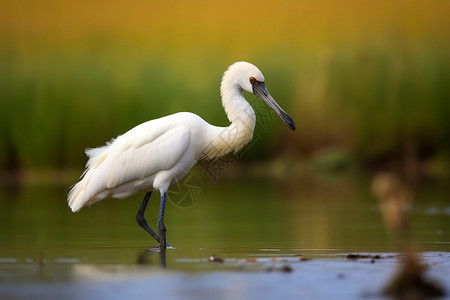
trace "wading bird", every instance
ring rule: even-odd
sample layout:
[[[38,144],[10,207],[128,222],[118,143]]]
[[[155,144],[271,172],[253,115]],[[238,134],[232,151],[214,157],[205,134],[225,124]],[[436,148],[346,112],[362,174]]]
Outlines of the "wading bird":
[[[123,199],[142,191],[147,192],[136,216],[137,223],[159,242],[161,250],[168,246],[166,239],[166,228],[164,224],[164,215],[167,193],[169,186],[183,178],[199,159],[213,159],[239,150],[252,139],[256,120],[254,111],[243,95],[243,90],[254,94],[263,100],[277,113],[290,129],[295,130],[294,121],[275,101],[266,88],[264,76],[258,68],[248,62],[238,62],[231,65],[223,75],[220,89],[223,107],[231,124],[225,128],[211,125],[195,114],[187,112],[182,112],[142,123],[102,147],[86,150],[88,161],[80,182],[74,185],[68,195],[68,203],[73,212],[78,212],[81,208],[110,197]],[[159,190],[161,195],[159,216],[157,225],[158,234],[149,226],[144,216],[145,210],[153,190]]]

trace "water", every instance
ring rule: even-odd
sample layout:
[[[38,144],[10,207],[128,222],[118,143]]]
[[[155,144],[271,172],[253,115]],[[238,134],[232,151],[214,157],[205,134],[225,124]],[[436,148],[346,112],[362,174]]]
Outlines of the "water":
[[[7,298],[66,298],[75,299],[96,298],[121,299],[125,297],[163,297],[167,299],[250,299],[294,297],[333,299],[350,299],[368,296],[380,298],[379,293],[398,267],[400,258],[395,240],[386,232],[376,200],[372,196],[364,179],[341,178],[329,180],[311,179],[271,180],[252,178],[211,181],[203,176],[195,173],[185,184],[173,188],[166,210],[167,239],[175,249],[168,249],[164,255],[151,247],[157,244],[136,224],[135,215],[144,194],[124,200],[108,200],[83,209],[74,215],[66,205],[67,185],[53,185],[3,186],[0,190],[0,296]],[[447,186],[424,185],[417,188],[415,202],[411,211],[413,240],[422,251],[422,258],[429,267],[427,275],[450,290],[450,206]],[[154,229],[159,205],[159,193],[153,193],[146,215],[150,224]],[[347,253],[379,254],[383,259],[366,258],[355,260],[347,259]],[[212,255],[219,261],[209,261]]]

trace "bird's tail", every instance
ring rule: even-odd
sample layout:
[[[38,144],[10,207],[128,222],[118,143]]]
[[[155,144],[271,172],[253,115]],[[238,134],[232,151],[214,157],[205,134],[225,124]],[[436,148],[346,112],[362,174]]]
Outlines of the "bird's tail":
[[[84,197],[85,193],[86,185],[86,181],[84,177],[83,179],[72,187],[68,195],[68,204],[72,211],[74,212],[78,212],[84,205],[87,202]]]
[[[94,202],[91,198],[96,194],[95,187],[90,185],[91,180],[95,172],[94,171],[103,161],[106,157],[106,151],[110,145],[105,145],[107,146],[91,149],[87,149],[86,153],[89,159],[86,165],[86,169],[82,175],[82,179],[72,187],[68,195],[68,204],[73,212],[78,212],[81,208]]]

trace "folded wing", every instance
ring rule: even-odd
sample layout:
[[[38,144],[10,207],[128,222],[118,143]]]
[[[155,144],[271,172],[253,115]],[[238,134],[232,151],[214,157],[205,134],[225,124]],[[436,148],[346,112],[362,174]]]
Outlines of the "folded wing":
[[[136,180],[145,178],[162,170],[170,170],[181,160],[189,145],[190,137],[190,132],[187,126],[181,125],[175,126],[164,120],[158,119],[139,125],[110,143],[103,147],[87,150],[89,158],[86,170],[81,181],[74,186],[69,193],[68,201],[72,211],[76,212],[87,204],[99,201],[114,195],[114,189],[123,184]]]

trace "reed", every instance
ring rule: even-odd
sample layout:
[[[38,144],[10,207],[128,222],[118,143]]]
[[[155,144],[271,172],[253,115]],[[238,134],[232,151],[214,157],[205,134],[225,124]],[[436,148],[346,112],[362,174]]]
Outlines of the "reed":
[[[96,147],[144,121],[179,111],[192,111],[204,117],[208,122],[224,125],[228,122],[220,106],[218,89],[221,75],[232,59],[224,53],[209,57],[198,54],[187,55],[187,60],[172,60],[173,53],[161,52],[148,55],[133,55],[133,49],[120,50],[106,47],[97,49],[93,46],[76,53],[66,49],[57,49],[26,57],[6,47],[0,48],[0,95],[0,167],[4,169],[16,167],[27,169],[78,167],[85,163],[84,147]],[[449,157],[450,147],[450,51],[450,47],[416,47],[412,50],[388,43],[377,47],[362,45],[337,45],[317,51],[287,51],[280,56],[275,49],[259,53],[253,60],[267,75],[267,86],[280,105],[294,117],[298,130],[290,135],[277,119],[262,121],[257,137],[259,146],[249,148],[243,159],[266,158],[274,153],[290,149],[288,154],[294,157],[308,155],[325,147],[340,146],[362,163],[400,156],[412,147],[418,159],[440,156]],[[252,101],[252,95],[246,97]]]

